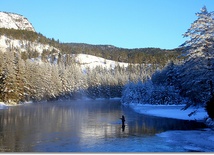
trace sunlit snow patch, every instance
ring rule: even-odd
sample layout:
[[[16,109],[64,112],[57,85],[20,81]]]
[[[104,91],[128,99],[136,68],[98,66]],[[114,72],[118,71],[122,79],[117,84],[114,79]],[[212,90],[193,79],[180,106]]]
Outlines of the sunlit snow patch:
[[[0,102],[0,109],[7,109],[8,108],[4,102]]]

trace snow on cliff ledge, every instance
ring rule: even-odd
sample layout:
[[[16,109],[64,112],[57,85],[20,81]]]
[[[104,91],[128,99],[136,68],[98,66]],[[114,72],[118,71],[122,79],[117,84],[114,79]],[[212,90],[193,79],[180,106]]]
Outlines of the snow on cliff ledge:
[[[35,30],[31,23],[29,22],[27,18],[21,15],[19,15],[14,13],[0,12],[0,28],[14,29],[25,30],[31,31],[35,32]]]

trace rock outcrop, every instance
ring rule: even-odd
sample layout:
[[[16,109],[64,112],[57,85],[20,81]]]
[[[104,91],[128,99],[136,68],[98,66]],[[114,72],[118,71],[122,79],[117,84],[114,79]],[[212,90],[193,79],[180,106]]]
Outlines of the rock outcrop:
[[[29,22],[27,18],[21,15],[13,13],[4,12],[0,12],[0,28],[14,29],[21,30],[26,30],[35,32],[35,30],[31,23]]]

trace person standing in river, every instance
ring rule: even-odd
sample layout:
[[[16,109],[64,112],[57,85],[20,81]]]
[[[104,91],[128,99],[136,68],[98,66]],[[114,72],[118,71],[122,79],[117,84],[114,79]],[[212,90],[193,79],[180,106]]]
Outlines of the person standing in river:
[[[121,121],[122,119],[122,131],[126,130],[125,129],[125,118],[123,114],[121,119],[120,117]]]

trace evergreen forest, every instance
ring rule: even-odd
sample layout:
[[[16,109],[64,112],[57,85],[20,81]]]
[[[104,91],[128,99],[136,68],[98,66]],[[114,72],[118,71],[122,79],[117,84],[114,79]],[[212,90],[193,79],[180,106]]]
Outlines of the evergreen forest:
[[[103,98],[122,97],[122,90],[125,84],[130,81],[135,82],[139,80],[143,81],[150,77],[157,70],[161,70],[170,61],[182,61],[182,57],[177,57],[181,54],[181,49],[168,50],[164,50],[157,48],[125,49],[107,45],[95,45],[71,43],[62,43],[58,40],[47,38],[39,33],[23,30],[19,30],[0,28],[0,35],[9,38],[6,42],[8,45],[6,52],[2,51],[0,53],[0,101],[10,104],[17,104],[28,101],[52,100],[66,98],[73,98],[71,99],[86,97],[95,99],[96,98]],[[111,69],[104,68],[98,65],[95,69],[88,68],[83,71],[80,64],[76,63],[74,55],[77,54],[86,54],[104,58],[109,60],[113,60],[117,62],[124,62],[129,63],[128,67],[122,67],[118,65]],[[52,46],[52,50],[43,49],[41,53],[34,48],[34,43]],[[14,46],[11,42],[11,40],[18,40],[20,46]],[[26,50],[22,52],[21,48]]]

